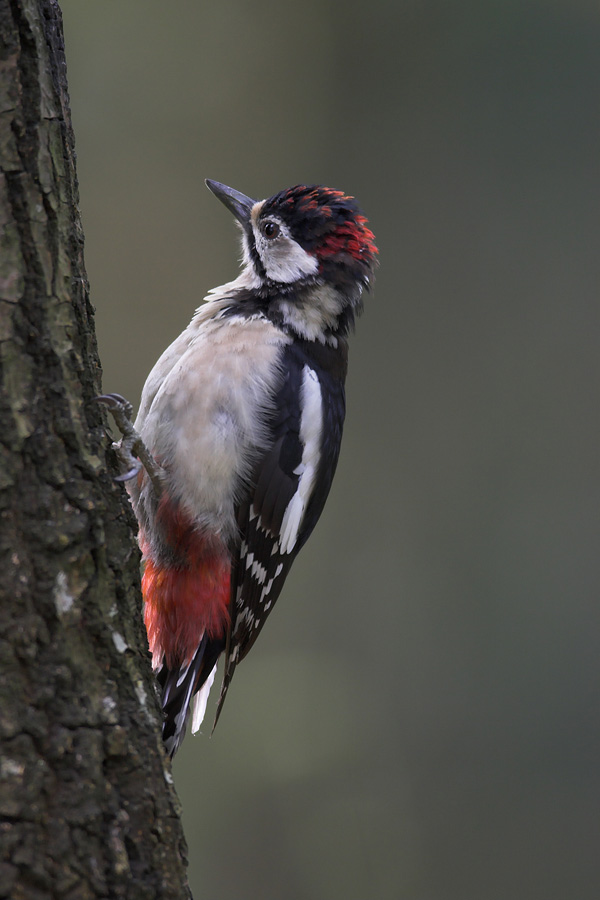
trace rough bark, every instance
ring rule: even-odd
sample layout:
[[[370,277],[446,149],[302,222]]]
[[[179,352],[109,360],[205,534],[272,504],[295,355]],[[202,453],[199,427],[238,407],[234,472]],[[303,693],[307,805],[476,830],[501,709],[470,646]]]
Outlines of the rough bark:
[[[102,410],[93,398],[101,392],[99,364],[85,272],[60,11],[55,0],[0,0],[0,666],[1,818],[0,898],[189,898],[185,870],[185,846],[166,758],[159,737],[159,715],[140,614],[139,559],[134,536],[135,526],[123,490],[110,479]]]

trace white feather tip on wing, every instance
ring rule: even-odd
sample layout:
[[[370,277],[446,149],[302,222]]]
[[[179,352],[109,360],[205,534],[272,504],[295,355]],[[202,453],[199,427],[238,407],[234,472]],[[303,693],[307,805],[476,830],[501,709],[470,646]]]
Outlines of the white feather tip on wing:
[[[216,664],[201,689],[196,693],[192,701],[192,714],[191,731],[195,734],[199,730],[205,715],[209,694],[215,678],[217,668]]]

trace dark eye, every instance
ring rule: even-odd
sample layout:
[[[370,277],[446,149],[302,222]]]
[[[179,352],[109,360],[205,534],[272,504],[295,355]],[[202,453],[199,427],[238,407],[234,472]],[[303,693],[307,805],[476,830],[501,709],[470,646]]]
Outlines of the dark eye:
[[[261,229],[262,233],[267,239],[271,240],[275,238],[279,235],[280,231],[279,225],[271,221],[267,221],[262,224]]]

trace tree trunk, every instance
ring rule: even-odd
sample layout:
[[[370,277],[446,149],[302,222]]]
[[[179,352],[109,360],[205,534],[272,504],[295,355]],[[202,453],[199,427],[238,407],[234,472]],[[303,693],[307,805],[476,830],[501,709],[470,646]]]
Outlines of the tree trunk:
[[[0,0],[0,661],[1,823],[0,898],[189,898],[185,870],[185,846],[167,760],[159,736],[160,718],[141,618],[139,563],[134,521],[123,488],[111,481],[102,409],[93,399],[101,390],[93,317],[84,265],[60,11],[55,0]]]

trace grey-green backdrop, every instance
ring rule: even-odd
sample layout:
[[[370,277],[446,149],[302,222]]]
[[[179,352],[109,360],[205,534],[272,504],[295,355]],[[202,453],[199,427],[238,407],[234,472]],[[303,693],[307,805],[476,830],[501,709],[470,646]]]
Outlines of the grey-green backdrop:
[[[182,801],[195,897],[383,900],[593,900],[600,895],[598,339],[600,82],[600,8],[595,0],[389,0],[291,3],[233,0],[209,3],[154,0],[62,0],[87,253],[106,387],[137,401],[145,376],[161,351],[183,328],[208,289],[235,276],[239,251],[232,219],[202,184],[206,175],[260,198],[297,182],[321,182],[357,195],[378,238],[382,267],[352,344],[345,443],[330,502],[253,653],[238,671],[216,734],[187,739],[173,768]]]

